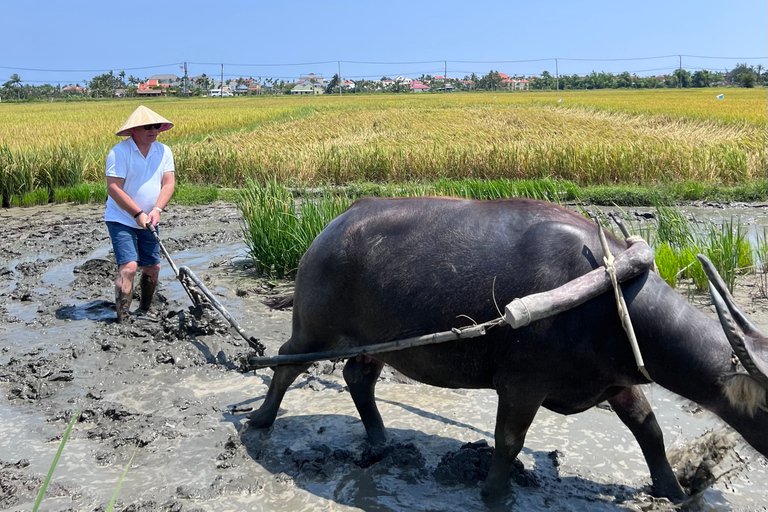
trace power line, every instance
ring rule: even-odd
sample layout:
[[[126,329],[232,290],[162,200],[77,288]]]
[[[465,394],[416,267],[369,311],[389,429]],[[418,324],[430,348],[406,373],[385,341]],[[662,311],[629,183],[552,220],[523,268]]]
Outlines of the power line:
[[[339,61],[323,61],[319,62],[294,63],[280,64],[245,64],[223,63],[218,62],[214,63],[187,62],[188,64],[214,66],[224,65],[229,66],[256,67],[277,67],[300,66],[319,65],[335,63]]]
[[[365,65],[394,65],[453,64],[510,64],[536,62],[555,61],[555,56],[550,58],[507,60],[484,60],[480,61],[458,60],[406,61],[356,61],[334,60],[310,62],[286,63],[244,63],[240,64],[232,63],[188,62],[188,64],[207,66],[221,66],[219,65],[246,67],[280,67],[322,65],[338,63]],[[558,60],[567,61],[594,62],[611,62],[649,60],[680,57],[708,59],[731,60],[753,60],[766,59],[766,56],[750,57],[736,57],[706,56],[682,54],[672,54],[660,56],[617,58],[557,58]],[[0,69],[37,72],[88,73],[94,73],[109,70],[134,71],[184,65],[176,61],[175,63],[136,67],[125,67],[115,66],[96,69],[52,69],[28,68],[9,66],[0,66]]]
[[[104,68],[93,70],[71,70],[49,69],[20,68],[18,67],[0,66],[0,69],[6,69],[23,71],[44,72],[63,72],[70,73],[68,72],[87,73],[96,73],[104,71],[108,69],[112,70],[119,69],[122,71],[129,71],[146,69],[150,69],[181,65],[181,63],[173,63],[171,64],[167,64],[150,66],[127,68],[121,68],[117,67],[111,68]]]

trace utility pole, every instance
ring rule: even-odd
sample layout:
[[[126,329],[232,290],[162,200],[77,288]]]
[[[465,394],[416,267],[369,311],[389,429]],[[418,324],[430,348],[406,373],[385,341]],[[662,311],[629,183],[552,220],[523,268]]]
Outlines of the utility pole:
[[[679,61],[678,84],[678,88],[681,88],[682,66],[682,58],[680,54],[679,56]]]
[[[220,89],[220,96],[224,97],[223,96],[223,88],[224,84],[223,79],[223,62],[221,65],[221,77],[219,91]]]
[[[559,92],[559,79],[558,64],[558,60],[556,57],[555,61],[556,67],[556,92]]]
[[[447,83],[447,61],[444,61],[444,71],[443,80],[444,84],[443,85],[443,91],[445,92],[448,90],[446,89]]]
[[[187,85],[188,75],[187,62],[185,61],[183,66],[184,66],[183,88],[183,93],[186,97],[187,95]]]

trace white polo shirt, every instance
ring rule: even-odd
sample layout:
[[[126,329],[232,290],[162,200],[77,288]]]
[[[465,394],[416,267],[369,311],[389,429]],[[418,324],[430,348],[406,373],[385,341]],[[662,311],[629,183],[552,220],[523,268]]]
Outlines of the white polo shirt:
[[[106,166],[106,177],[125,178],[123,189],[126,193],[147,215],[155,205],[161,189],[163,173],[175,171],[173,156],[170,148],[159,142],[153,142],[145,159],[132,138],[129,137],[113,147],[108,155]],[[131,213],[125,211],[110,197],[108,197],[105,215],[105,221],[117,222],[132,227],[137,227],[136,222]]]

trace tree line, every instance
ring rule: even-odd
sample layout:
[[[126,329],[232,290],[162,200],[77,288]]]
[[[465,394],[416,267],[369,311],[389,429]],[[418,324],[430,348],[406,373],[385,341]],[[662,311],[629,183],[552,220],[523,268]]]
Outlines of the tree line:
[[[745,87],[768,86],[768,75],[761,65],[753,66],[743,63],[728,71],[697,70],[692,73],[684,69],[678,69],[668,75],[640,77],[625,71],[619,74],[593,71],[586,76],[574,75],[553,76],[550,72],[545,70],[540,75],[531,77],[511,76],[514,80],[527,79],[529,89],[540,90],[587,90],[591,89],[658,88]],[[132,75],[126,77],[126,73],[110,71],[79,84],[66,84],[74,88],[48,84],[36,85],[24,82],[18,74],[12,74],[0,89],[0,100],[42,100],[96,98],[113,98],[116,90],[123,90],[126,96],[136,96],[139,84],[146,81]],[[475,72],[462,78],[436,78],[430,75],[421,75],[418,80],[433,90],[448,89],[463,91],[501,91],[515,88],[514,83],[502,77],[500,71],[490,70],[487,74],[478,76]],[[342,93],[410,92],[410,86],[402,81],[382,76],[382,80],[356,80],[353,86],[343,88]],[[196,96],[205,95],[215,82],[204,74],[195,82],[187,78],[187,86],[176,85],[166,88],[166,94],[176,96]],[[257,81],[259,85],[258,94],[288,94],[296,84],[272,78],[262,80],[260,76]],[[326,85],[325,93],[338,93],[342,82],[337,74]],[[238,78],[225,83],[240,85],[253,79]]]

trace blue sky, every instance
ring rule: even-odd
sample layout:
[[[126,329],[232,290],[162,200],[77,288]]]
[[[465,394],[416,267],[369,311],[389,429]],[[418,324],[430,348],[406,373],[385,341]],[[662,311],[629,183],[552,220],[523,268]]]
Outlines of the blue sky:
[[[0,0],[0,33],[5,43],[0,54],[0,83],[15,72],[27,83],[76,83],[113,69],[144,78],[156,73],[182,74],[179,64],[187,61],[190,77],[204,72],[219,79],[223,62],[225,79],[243,76],[280,78],[289,81],[313,72],[330,78],[341,67],[342,76],[352,79],[402,75],[416,77],[422,74],[442,75],[445,66],[449,77],[462,77],[473,72],[484,74],[493,69],[512,75],[539,74],[546,69],[554,74],[556,57],[559,74],[630,71],[642,76],[668,73],[677,68],[680,54],[684,69],[726,70],[741,62],[768,67],[768,3],[764,0],[695,1],[649,0],[642,2],[590,1],[505,2],[494,0],[476,2],[447,0],[378,2],[338,0],[312,1],[223,1],[173,0],[138,2],[37,0],[33,8],[21,1]]]

